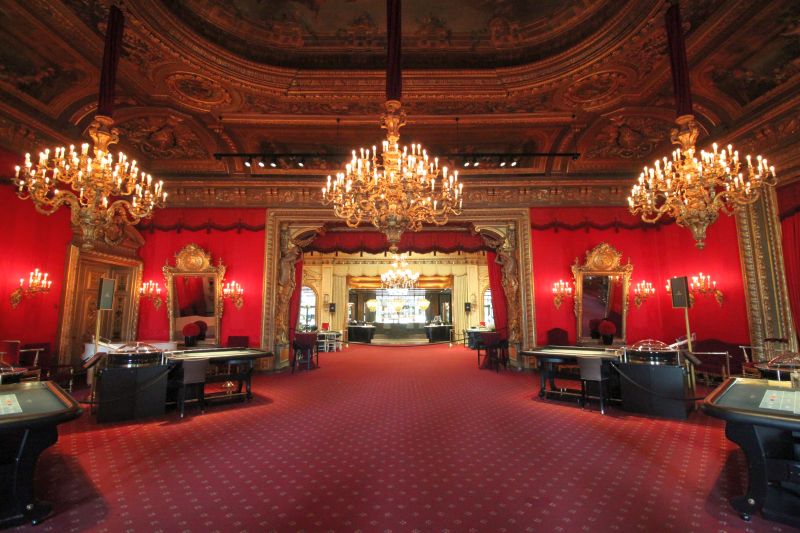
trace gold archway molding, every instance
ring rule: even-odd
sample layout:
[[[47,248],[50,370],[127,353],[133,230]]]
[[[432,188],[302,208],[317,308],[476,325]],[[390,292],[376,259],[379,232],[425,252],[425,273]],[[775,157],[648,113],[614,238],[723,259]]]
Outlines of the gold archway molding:
[[[429,276],[421,275],[417,283],[416,288],[423,289],[445,289],[453,287],[453,275],[442,276],[434,275]],[[347,284],[348,288],[357,289],[382,289],[380,276],[347,276]]]

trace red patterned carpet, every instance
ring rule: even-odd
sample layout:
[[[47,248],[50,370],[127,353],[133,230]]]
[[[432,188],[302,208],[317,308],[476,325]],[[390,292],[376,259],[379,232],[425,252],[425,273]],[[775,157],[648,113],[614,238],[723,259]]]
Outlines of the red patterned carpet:
[[[538,382],[527,372],[477,370],[474,352],[461,347],[433,346],[402,348],[352,345],[342,353],[322,354],[320,370],[256,377],[252,403],[213,406],[203,415],[192,405],[183,421],[171,410],[165,419],[142,423],[97,425],[89,414],[61,427],[59,443],[43,454],[38,473],[40,494],[55,502],[57,514],[38,527],[37,531],[199,531],[616,531],[793,531],[788,527],[756,517],[746,524],[728,508],[727,497],[740,492],[745,479],[744,456],[724,437],[722,422],[696,412],[688,422],[647,419],[612,409],[607,416],[566,403],[532,400]]]

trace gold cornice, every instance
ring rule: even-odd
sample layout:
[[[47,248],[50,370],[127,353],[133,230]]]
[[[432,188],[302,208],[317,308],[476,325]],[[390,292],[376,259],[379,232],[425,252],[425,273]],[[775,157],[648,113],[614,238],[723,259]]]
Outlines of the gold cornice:
[[[471,206],[525,208],[535,206],[564,206],[625,205],[630,184],[619,180],[613,185],[579,185],[569,186],[553,184],[539,185],[501,185],[483,186],[471,184],[464,191],[465,212],[471,212]],[[312,209],[320,205],[320,191],[315,187],[299,187],[295,185],[275,183],[246,186],[216,185],[206,182],[198,182],[180,186],[168,185],[165,189],[169,194],[169,207],[256,207],[279,208],[291,205],[298,209]],[[470,220],[461,216],[458,220]]]

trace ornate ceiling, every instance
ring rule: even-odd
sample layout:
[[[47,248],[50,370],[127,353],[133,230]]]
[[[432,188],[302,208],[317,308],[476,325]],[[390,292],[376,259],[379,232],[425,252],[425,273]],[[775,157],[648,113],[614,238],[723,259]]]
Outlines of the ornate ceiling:
[[[438,2],[407,0],[403,3],[403,101],[409,120],[400,142],[419,142],[463,171],[466,201],[508,205],[621,203],[640,167],[670,151],[669,130],[675,117],[664,26],[665,0],[443,0]],[[384,98],[385,2],[361,0],[129,0],[122,5],[126,18],[123,55],[119,68],[115,119],[122,132],[121,147],[137,156],[148,171],[167,180],[173,205],[276,205],[288,201],[317,206],[320,183],[339,166],[349,148],[376,144],[383,138],[378,121]],[[681,1],[695,110],[704,132],[699,144],[734,141],[741,151],[758,151],[773,160],[783,181],[800,178],[800,3],[794,0],[689,0]],[[0,12],[0,145],[13,150],[36,150],[48,144],[78,142],[94,114],[109,0],[7,0]],[[529,154],[535,152],[579,152],[580,157],[522,156],[517,167],[501,166],[501,157],[483,157],[479,169],[463,168],[464,155],[475,153]],[[215,158],[214,153],[306,154],[278,159],[276,168],[244,167],[244,158]]]

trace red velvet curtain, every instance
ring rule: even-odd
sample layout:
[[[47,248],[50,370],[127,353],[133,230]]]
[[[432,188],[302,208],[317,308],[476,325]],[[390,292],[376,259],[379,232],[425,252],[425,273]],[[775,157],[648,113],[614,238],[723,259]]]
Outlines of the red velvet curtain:
[[[299,318],[300,302],[302,290],[302,283],[303,261],[299,260],[295,265],[295,288],[289,303],[289,317],[288,325],[289,327],[288,336],[290,343],[295,339],[295,331]]]
[[[466,252],[475,252],[483,250],[485,246],[480,236],[464,231],[443,232],[425,231],[404,233],[398,246],[400,251],[408,251],[420,253],[429,253],[434,251],[443,253]],[[362,232],[330,232],[319,236],[306,247],[304,251],[316,251],[326,253],[332,253],[338,251],[349,253],[363,252],[372,253],[378,253],[385,252],[388,248],[386,237],[381,233],[364,231]]]
[[[501,339],[505,341],[508,337],[507,303],[505,293],[502,284],[502,266],[496,262],[496,254],[490,250],[487,254],[487,262],[494,317],[495,323],[495,327]],[[481,301],[478,305],[482,305]]]
[[[781,223],[782,229],[782,239],[786,277],[791,308],[796,332],[800,333],[800,222],[800,212],[783,219]]]

